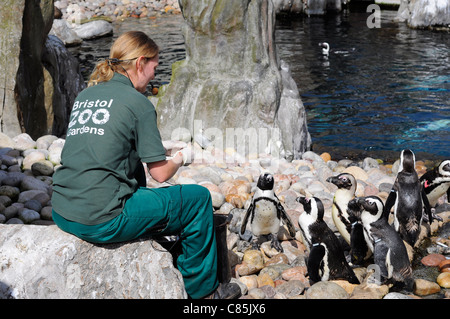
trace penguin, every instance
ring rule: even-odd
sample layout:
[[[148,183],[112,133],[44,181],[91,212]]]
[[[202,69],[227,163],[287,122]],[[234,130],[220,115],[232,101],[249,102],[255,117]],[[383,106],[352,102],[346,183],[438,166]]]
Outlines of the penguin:
[[[332,218],[335,225],[341,235],[346,242],[350,244],[351,223],[348,217],[347,208],[348,202],[354,198],[356,190],[357,184],[356,180],[352,174],[346,173],[341,173],[340,175],[334,176],[329,177],[326,181],[332,183],[338,187],[337,191],[335,192],[333,200],[332,213]]]
[[[415,155],[411,150],[406,149],[401,152],[399,172],[398,173],[392,189],[386,200],[385,209],[386,214],[388,217],[392,207],[394,206],[394,228],[399,233],[403,240],[413,247],[419,237],[423,215],[423,203],[421,185],[415,167]]]
[[[298,197],[296,200],[303,205],[304,211],[300,216],[298,221],[301,231],[304,243],[309,251],[309,256],[307,262],[307,270],[311,284],[320,281],[343,279],[348,281],[353,284],[359,284],[357,277],[345,259],[344,252],[337,237],[323,219],[324,213],[324,206],[320,199],[316,198]]]
[[[362,223],[364,230],[364,235],[368,242],[370,248],[373,252],[375,264],[379,267],[380,273],[380,282],[383,284],[392,284],[392,290],[403,290],[412,291],[414,282],[412,275],[412,268],[405,245],[400,235],[388,222],[388,216],[385,212],[383,202],[377,196],[369,196],[365,197],[359,197],[352,200],[349,204],[350,209],[349,214],[355,217]]]
[[[269,235],[271,242],[271,246],[281,253],[283,249],[277,237],[280,226],[280,222],[283,221],[286,226],[291,237],[295,237],[295,228],[290,218],[285,211],[282,205],[274,192],[274,179],[272,175],[268,173],[260,174],[257,184],[257,187],[252,199],[249,207],[244,217],[241,227],[241,235],[244,234],[249,218],[250,220],[251,231],[254,236],[252,243],[253,249],[258,249],[258,237],[264,235]]]
[[[425,174],[420,177],[420,182],[422,187],[424,207],[426,213],[427,213],[430,224],[434,219],[441,220],[443,219],[431,213],[431,208],[435,208],[439,198],[446,193],[447,195],[447,201],[450,201],[450,160],[444,160],[437,166],[433,170],[428,170]]]
[[[328,43],[327,42],[326,42],[319,43],[319,46],[322,47],[322,54],[327,57],[329,54],[330,47]]]

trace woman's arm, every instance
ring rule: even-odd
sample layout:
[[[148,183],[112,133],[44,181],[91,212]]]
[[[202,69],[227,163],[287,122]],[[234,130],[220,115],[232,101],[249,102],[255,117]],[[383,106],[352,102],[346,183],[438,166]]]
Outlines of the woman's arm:
[[[147,163],[148,170],[153,179],[160,183],[162,183],[170,179],[177,171],[183,164],[183,156],[181,153],[177,153],[173,158],[169,160],[165,160],[151,163]]]

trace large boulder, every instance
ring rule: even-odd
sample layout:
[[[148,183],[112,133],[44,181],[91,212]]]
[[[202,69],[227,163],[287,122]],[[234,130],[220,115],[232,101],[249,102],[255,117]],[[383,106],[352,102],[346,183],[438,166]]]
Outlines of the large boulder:
[[[14,90],[16,85],[16,76],[19,66],[20,45],[22,32],[22,15],[25,5],[25,0],[7,0],[2,2],[0,13],[0,104],[0,130],[8,135],[13,136],[22,133],[19,122],[15,100],[15,94]]]
[[[405,22],[412,28],[444,28],[448,31],[450,24],[450,1],[446,0],[401,0],[396,19],[401,22]]]
[[[181,130],[187,130],[194,136],[205,133],[207,138],[215,142],[215,147],[236,148],[246,143],[250,152],[264,153],[269,145],[282,156],[289,158],[299,158],[311,143],[306,123],[305,109],[298,95],[294,96],[298,90],[288,71],[283,73],[277,55],[274,37],[275,11],[271,0],[211,0],[203,1],[181,0],[180,5],[186,24],[184,30],[186,50],[186,60],[173,65],[171,84],[161,89],[160,93],[154,101],[158,112],[159,129],[164,140],[177,139],[172,134]]]
[[[97,299],[114,298],[155,298],[162,299],[187,298],[181,273],[173,266],[172,256],[157,243],[151,240],[140,240],[121,244],[95,245],[88,243],[62,231],[56,226],[10,225],[0,225],[0,298],[35,299],[40,298]]]

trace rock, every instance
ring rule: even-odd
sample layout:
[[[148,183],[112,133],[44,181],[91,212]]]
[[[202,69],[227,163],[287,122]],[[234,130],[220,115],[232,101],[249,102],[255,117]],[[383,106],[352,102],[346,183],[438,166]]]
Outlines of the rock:
[[[14,148],[14,141],[7,135],[2,132],[0,132],[0,148],[4,149],[5,148]]]
[[[305,295],[306,299],[349,299],[349,295],[342,287],[335,283],[330,281],[321,281],[314,284],[306,291]]]
[[[43,207],[40,212],[41,219],[46,220],[53,220],[52,217],[52,207],[50,206],[45,206],[47,207]]]
[[[37,198],[35,197],[37,196],[43,196],[42,193],[46,194],[48,193],[41,190],[26,190],[28,191],[23,191],[18,194],[19,195],[17,201],[19,203],[24,203],[31,199]],[[1,190],[1,186],[0,188]]]
[[[349,166],[343,171],[346,173],[352,174],[355,178],[356,180],[360,180],[365,181],[369,178],[368,174],[362,169],[356,166]]]
[[[305,281],[305,276],[307,272],[307,270],[305,266],[295,266],[297,267],[292,267],[287,269],[282,272],[282,278],[287,281],[294,280],[299,280],[303,282]]]
[[[382,299],[389,291],[389,287],[386,285],[379,285],[371,283],[364,282],[363,284],[355,286],[351,295],[351,299]]]
[[[255,299],[264,299],[266,298],[266,294],[265,294],[264,290],[263,290],[259,288],[254,288],[250,290],[249,289],[248,296],[249,296]]]
[[[440,287],[441,286],[443,288],[450,288],[450,272],[444,272],[440,274],[439,275],[436,280]]]
[[[19,188],[11,186],[5,185],[1,186],[0,187],[0,195],[2,195],[7,196],[13,200],[15,199],[19,196],[20,192]]]
[[[14,144],[14,148],[21,151],[26,151],[24,150],[35,148],[36,144],[36,142],[32,139],[30,135],[26,133],[22,133],[14,137],[13,140]]]
[[[445,256],[444,256],[440,254],[433,253],[426,256],[421,259],[421,263],[426,266],[438,266],[440,263],[441,262],[446,260]]]
[[[415,279],[414,282],[414,294],[421,296],[425,296],[436,293],[440,292],[440,286],[436,283],[423,279]]]
[[[401,22],[406,21],[409,27],[414,28],[441,27],[447,28],[450,23],[450,18],[448,13],[450,10],[450,4],[448,1],[434,0],[414,0],[410,1],[402,0],[399,7],[396,19]]]
[[[113,29],[112,24],[104,20],[96,20],[94,21],[88,22],[78,26],[73,29],[77,35],[79,37],[84,40],[89,39],[93,39],[113,34]]]
[[[438,266],[439,267],[439,271],[442,272],[450,272],[450,260],[448,259],[444,259],[446,260],[441,261]]]
[[[25,176],[22,181],[21,184],[21,189],[24,191],[34,190],[44,192],[48,192],[49,188],[49,187],[46,183],[39,180],[33,177],[27,176]]]
[[[290,281],[283,283],[275,288],[275,291],[280,293],[289,298],[302,294],[305,288],[305,286],[302,281],[296,280],[290,280]]]
[[[42,208],[42,206],[40,202],[34,199],[32,199],[24,203],[24,207],[35,211],[38,212],[40,212]]]
[[[67,20],[63,19],[55,19],[53,22],[52,29],[51,29],[49,34],[52,35],[56,36],[67,46],[73,46],[81,44],[83,40],[70,26]]]
[[[413,297],[397,292],[391,292],[387,294],[382,298],[385,299],[414,299]]]
[[[50,176],[52,175],[54,171],[54,167],[52,163],[51,162],[46,160],[41,160],[43,161],[36,162],[31,165],[31,169],[34,175],[39,176],[39,175]]]
[[[272,287],[275,287],[274,281],[268,273],[262,272],[264,273],[260,273],[257,277],[257,281],[259,289],[260,288],[266,285],[268,285]]]
[[[119,244],[103,245],[92,245],[60,230],[55,226],[11,225],[0,225],[0,261],[1,265],[0,280],[0,298],[34,299],[61,298],[77,299],[81,298],[96,299],[150,298],[155,299],[186,298],[183,280],[178,270],[174,268],[172,256],[156,243],[143,240]]]
[[[21,172],[9,172],[2,180],[2,184],[4,185],[16,187],[19,187],[22,181],[25,177],[25,174]]]
[[[2,213],[6,218],[6,220],[10,220],[10,219],[15,217],[18,213],[18,208],[14,206],[9,206],[5,208],[5,209]]]
[[[29,209],[24,209],[18,212],[18,218],[24,222],[25,224],[29,224],[36,220],[40,219],[40,217],[39,213],[33,210]]]
[[[39,151],[34,151],[25,156],[25,157],[23,161],[22,168],[23,170],[27,170],[31,169],[32,165],[37,162],[46,160],[46,157],[44,153]]]
[[[239,278],[239,281],[243,283],[247,288],[249,290],[253,289],[258,287],[257,275],[250,275],[246,276],[243,276]]]
[[[254,268],[257,271],[261,270],[264,266],[264,259],[262,254],[261,251],[257,250],[247,250],[244,254],[243,258],[243,262],[247,263],[250,267]]]

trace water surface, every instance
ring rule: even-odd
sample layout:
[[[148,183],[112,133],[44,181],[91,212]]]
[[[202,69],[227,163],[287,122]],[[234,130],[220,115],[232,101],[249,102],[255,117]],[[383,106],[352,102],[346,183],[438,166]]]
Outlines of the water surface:
[[[390,156],[397,157],[402,149],[410,148],[417,154],[424,152],[423,156],[430,159],[450,156],[450,37],[448,33],[409,29],[406,25],[393,22],[396,11],[381,11],[381,29],[369,29],[366,22],[369,13],[344,12],[338,15],[322,17],[297,17],[277,20],[275,33],[279,57],[288,62],[307,111],[309,129],[313,142],[313,150],[324,150],[342,155],[352,152],[353,156],[378,155],[383,158]],[[70,49],[82,62],[83,74],[87,78],[97,60],[108,56],[110,46],[117,36],[128,30],[143,30],[161,47],[160,62],[154,84],[159,86],[170,81],[172,63],[185,58],[185,47],[181,30],[183,23],[182,15],[170,16],[153,19],[129,19],[114,24],[114,36],[91,41],[85,41],[82,46]],[[328,42],[332,48],[327,58],[321,54],[320,42]]]

